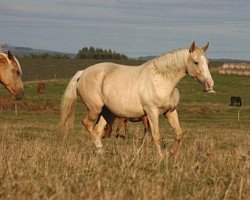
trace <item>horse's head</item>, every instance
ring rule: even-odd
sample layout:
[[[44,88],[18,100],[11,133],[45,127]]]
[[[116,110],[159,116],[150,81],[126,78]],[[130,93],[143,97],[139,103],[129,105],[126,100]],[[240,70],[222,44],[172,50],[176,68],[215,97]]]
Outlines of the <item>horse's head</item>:
[[[7,54],[1,52],[0,55],[0,83],[2,83],[10,92],[12,94],[15,96],[16,100],[18,100],[22,99],[24,92],[24,88],[23,83],[21,79],[22,72],[21,71],[20,65],[16,58],[12,55],[10,51],[9,50]]]
[[[201,48],[200,48],[195,45],[195,42],[193,42],[190,47],[189,50],[189,54],[190,54],[188,62],[188,68],[187,70],[189,75],[196,78],[204,87],[206,91],[211,91],[213,90],[214,82],[210,73],[208,66],[208,60],[205,56],[205,53],[209,45],[209,43],[206,43],[208,44]]]

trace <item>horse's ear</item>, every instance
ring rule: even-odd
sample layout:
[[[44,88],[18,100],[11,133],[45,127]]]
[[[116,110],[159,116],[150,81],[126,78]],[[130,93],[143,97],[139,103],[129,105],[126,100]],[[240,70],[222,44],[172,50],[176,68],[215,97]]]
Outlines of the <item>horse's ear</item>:
[[[202,49],[204,52],[208,49],[209,45],[209,41],[206,45],[207,46],[202,47]]]
[[[10,51],[8,51],[8,59],[10,60],[14,60],[14,57]]]
[[[189,49],[189,52],[192,53],[195,49],[195,41],[193,41]]]
[[[0,65],[7,63],[7,59],[3,56],[0,54]]]

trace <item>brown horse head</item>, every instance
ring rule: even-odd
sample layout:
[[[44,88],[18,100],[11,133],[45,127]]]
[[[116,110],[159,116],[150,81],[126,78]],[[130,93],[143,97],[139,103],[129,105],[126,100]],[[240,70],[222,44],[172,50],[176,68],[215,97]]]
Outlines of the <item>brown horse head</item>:
[[[10,92],[11,94],[15,96],[16,100],[18,100],[22,99],[24,92],[24,87],[21,78],[22,73],[20,65],[18,61],[12,54],[9,50],[7,54],[0,52],[0,83],[4,85]]]
[[[37,92],[40,93],[44,93],[45,89],[45,83],[41,82],[39,84],[38,82],[37,88]]]

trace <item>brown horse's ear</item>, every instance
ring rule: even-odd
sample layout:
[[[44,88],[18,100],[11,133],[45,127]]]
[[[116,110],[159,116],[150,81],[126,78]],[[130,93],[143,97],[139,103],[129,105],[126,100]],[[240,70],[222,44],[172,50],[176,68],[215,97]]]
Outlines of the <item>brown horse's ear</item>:
[[[14,60],[14,57],[10,51],[8,51],[8,59],[10,60]]]
[[[7,63],[7,59],[3,56],[0,54],[0,65],[6,64]]]
[[[209,45],[209,41],[206,46],[202,47],[203,52],[204,52],[208,49]]]
[[[189,52],[192,53],[195,49],[196,45],[195,47],[195,41],[193,41],[189,49]]]

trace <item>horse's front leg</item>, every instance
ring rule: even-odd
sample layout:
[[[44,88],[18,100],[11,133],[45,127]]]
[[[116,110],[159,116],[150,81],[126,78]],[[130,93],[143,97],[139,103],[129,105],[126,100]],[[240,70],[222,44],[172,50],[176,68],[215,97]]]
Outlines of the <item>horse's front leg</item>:
[[[141,118],[144,128],[144,138],[145,136],[148,141],[152,141],[152,135],[150,129],[149,120],[148,122],[148,118],[146,115]]]
[[[145,109],[146,113],[148,117],[149,122],[152,135],[153,139],[154,142],[157,148],[159,155],[161,159],[163,158],[163,154],[161,149],[161,145],[159,129],[159,112],[157,108],[152,109],[152,108],[148,109]]]
[[[178,114],[176,109],[172,110],[174,111],[168,111],[165,115],[168,119],[170,123],[174,129],[174,130],[176,134],[177,135],[176,140],[170,151],[170,155],[173,156],[175,155],[179,147],[184,135],[179,123]]]

